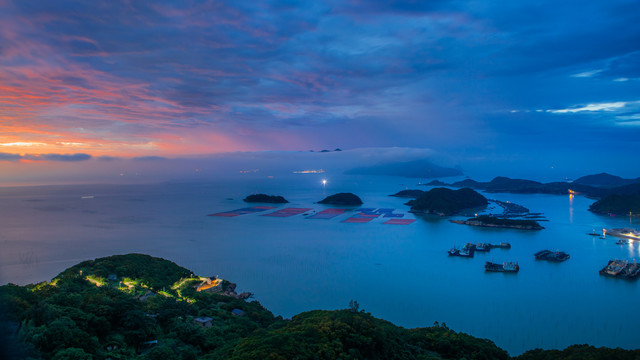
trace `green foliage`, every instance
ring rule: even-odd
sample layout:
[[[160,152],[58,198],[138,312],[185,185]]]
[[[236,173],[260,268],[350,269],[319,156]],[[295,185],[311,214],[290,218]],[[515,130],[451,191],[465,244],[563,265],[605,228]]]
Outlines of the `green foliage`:
[[[640,350],[625,350],[617,348],[615,349],[601,347],[599,348],[587,345],[574,345],[562,350],[548,350],[536,349],[528,351],[514,359],[519,360],[636,360],[640,359]]]
[[[352,193],[338,193],[333,195],[328,196],[324,199],[318,202],[319,204],[342,205],[359,205],[363,204],[362,200],[356,195]]]
[[[106,279],[109,275],[114,274],[120,279],[127,277],[138,280],[148,285],[151,289],[158,290],[165,288],[169,288],[181,279],[192,275],[191,271],[165,259],[155,258],[148,255],[138,254],[129,254],[125,255],[117,255],[83,262],[68,269],[63,272],[54,279],[64,282],[76,278],[92,275],[97,277]]]
[[[120,268],[134,283],[167,284],[189,276],[190,272],[170,262],[139,255],[126,255],[82,263],[64,272],[51,284],[44,283],[23,287],[11,285],[0,286],[0,297],[3,313],[15,325],[22,324],[16,336],[13,352],[16,358],[71,359],[160,359],[164,360],[227,359],[468,359],[508,359],[507,353],[496,346],[493,342],[450,330],[444,325],[409,330],[372,316],[359,309],[358,303],[352,300],[347,310],[329,311],[312,311],[300,314],[288,321],[275,316],[256,301],[247,302],[227,296],[189,290],[197,281],[181,281],[173,290],[189,294],[189,303],[177,295],[172,297],[154,296],[142,301],[137,298],[138,289],[129,290],[111,281],[100,287],[79,276],[79,268],[83,267],[84,277],[92,270],[96,276],[107,278],[104,274]],[[640,355],[637,351],[576,346],[560,351],[531,350],[518,358],[524,360],[605,359],[638,359]],[[142,266],[175,268],[180,274],[170,276],[161,271],[157,279],[146,269],[134,269],[132,264],[137,258]],[[212,326],[204,328],[192,320],[198,316],[212,317]],[[230,311],[237,308],[245,312],[244,316],[233,315]],[[151,348],[143,343],[157,339],[157,345]],[[142,281],[134,277],[137,273],[147,277]]]
[[[418,198],[407,203],[411,207],[411,211],[432,213],[437,214],[441,214],[446,216],[455,214],[465,209],[481,207],[487,206],[488,202],[486,198],[472,189],[466,188],[456,190],[452,190],[445,188],[434,188],[419,196]]]
[[[92,360],[93,356],[87,353],[83,349],[77,348],[70,348],[59,351],[56,354],[53,358],[53,360]]]
[[[440,327],[408,330],[394,325],[386,321],[374,318],[370,314],[348,310],[337,311],[311,311],[296,316],[283,326],[277,325],[265,330],[261,330],[242,340],[234,349],[230,359],[430,359],[443,358],[458,359],[462,358],[473,359],[509,359],[508,354],[487,340],[477,339],[469,335],[456,333],[444,327]]]
[[[603,214],[629,215],[631,213],[636,215],[640,214],[640,195],[609,195],[600,200],[597,201],[590,206],[589,210],[596,213]]]

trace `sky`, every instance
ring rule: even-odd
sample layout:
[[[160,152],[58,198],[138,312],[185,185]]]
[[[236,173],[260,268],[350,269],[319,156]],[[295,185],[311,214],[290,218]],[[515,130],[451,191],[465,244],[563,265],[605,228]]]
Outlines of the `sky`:
[[[44,183],[53,170],[87,167],[115,173],[123,161],[153,160],[162,167],[162,160],[207,159],[224,154],[303,151],[329,149],[405,149],[412,154],[422,151],[473,173],[492,168],[506,176],[559,169],[558,176],[608,171],[622,176],[638,177],[640,145],[640,2],[636,0],[582,1],[374,1],[132,1],[0,0],[0,179],[40,178]]]

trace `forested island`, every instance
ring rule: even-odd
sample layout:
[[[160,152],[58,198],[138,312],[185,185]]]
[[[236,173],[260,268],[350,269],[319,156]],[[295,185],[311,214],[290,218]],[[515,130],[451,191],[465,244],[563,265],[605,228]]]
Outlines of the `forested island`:
[[[609,195],[597,201],[590,206],[589,210],[595,213],[602,214],[627,215],[634,216],[640,215],[640,194],[636,195]]]
[[[506,219],[485,215],[481,215],[465,220],[450,220],[450,222],[467,225],[474,226],[504,228],[510,228],[524,230],[540,230],[545,229],[536,220],[522,220]]]
[[[113,256],[83,262],[66,270],[49,282],[23,286],[9,284],[0,287],[0,309],[5,329],[15,329],[1,342],[2,359],[181,359],[416,359],[509,359],[509,355],[489,340],[481,339],[449,329],[444,323],[422,328],[406,329],[375,317],[359,308],[357,301],[351,301],[347,309],[330,311],[308,311],[287,320],[275,316],[256,301],[247,302],[227,292],[231,284],[225,280],[200,277],[170,261],[139,254]],[[552,359],[638,359],[640,351],[602,348],[580,345],[557,351],[531,350],[518,357],[523,360]]]
[[[318,202],[319,204],[338,205],[359,205],[363,204],[362,200],[356,195],[352,193],[336,193],[338,194],[331,195]]]
[[[287,201],[284,197],[280,196],[275,196],[263,194],[255,194],[247,196],[245,199],[242,199],[246,202],[253,203],[287,203],[290,201]]]
[[[403,190],[389,196],[405,198],[412,198],[414,199],[419,197],[425,192],[421,190],[411,190],[407,189],[409,190]]]
[[[484,207],[488,204],[488,200],[483,196],[472,189],[466,188],[455,190],[444,188],[434,188],[420,195],[417,199],[410,201],[406,204],[411,206],[411,212],[419,213],[434,214],[441,216],[447,216],[454,215],[464,210]]]

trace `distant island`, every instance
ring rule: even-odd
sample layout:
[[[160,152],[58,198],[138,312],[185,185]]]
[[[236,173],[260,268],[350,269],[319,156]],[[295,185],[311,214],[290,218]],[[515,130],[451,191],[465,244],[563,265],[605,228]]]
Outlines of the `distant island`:
[[[506,177],[496,177],[488,182],[479,182],[471,179],[467,179],[449,184],[442,185],[443,183],[437,180],[436,181],[425,185],[432,186],[448,186],[458,188],[462,188],[466,187],[474,189],[481,190],[491,193],[550,194],[565,195],[571,193],[576,193],[595,198],[599,198],[614,194],[621,195],[627,195],[640,194],[640,178],[636,179],[624,179],[611,175],[603,173],[604,174],[591,175],[580,178],[572,182],[557,182],[543,183],[535,181],[522,179],[513,179]]]
[[[489,203],[486,198],[472,189],[466,188],[455,190],[444,188],[434,188],[420,195],[417,199],[410,201],[406,204],[411,206],[411,212],[417,213],[436,214],[440,216],[447,216],[454,215],[466,209],[485,207]]]
[[[425,192],[421,190],[403,190],[398,192],[395,194],[389,196],[391,196],[405,198],[412,198],[414,199],[419,197]]]
[[[287,203],[290,201],[287,201],[284,197],[280,196],[274,196],[263,194],[254,194],[247,196],[244,200],[245,202],[254,203]]]
[[[608,214],[634,216],[640,216],[640,194],[636,195],[609,195],[597,201],[590,206],[589,210],[598,214]]]
[[[574,184],[578,184],[596,187],[603,187],[608,188],[624,186],[633,184],[640,183],[640,177],[635,179],[624,179],[624,178],[606,173],[598,173],[600,174],[589,175],[581,177],[577,179],[572,182]]]
[[[525,230],[540,230],[545,229],[536,220],[522,220],[506,219],[485,215],[475,217],[464,220],[450,220],[450,222],[460,224],[483,227],[506,228]]]
[[[346,171],[345,174],[366,175],[376,175],[399,176],[417,178],[431,178],[442,177],[459,176],[464,175],[460,169],[440,166],[434,164],[428,160],[414,160],[416,161],[384,163],[365,167],[359,167]]]
[[[362,200],[356,195],[352,193],[338,193],[333,195],[328,196],[324,199],[318,202],[319,204],[338,205],[359,205],[363,204]]]
[[[451,359],[510,359],[509,354],[490,341],[455,331],[436,321],[432,327],[407,329],[374,317],[360,308],[357,301],[351,300],[345,310],[317,310],[300,313],[289,320],[275,316],[256,301],[248,302],[223,292],[231,286],[228,281],[200,276],[167,260],[140,254],[111,256],[83,262],[64,271],[50,282],[21,286],[11,284],[0,286],[0,326],[7,330],[0,332],[0,354],[3,359],[218,359],[227,360],[256,359],[386,359],[390,360]],[[515,358],[519,360],[622,359],[637,359],[640,355],[640,350],[597,348],[586,345],[575,345],[562,350],[530,350]]]

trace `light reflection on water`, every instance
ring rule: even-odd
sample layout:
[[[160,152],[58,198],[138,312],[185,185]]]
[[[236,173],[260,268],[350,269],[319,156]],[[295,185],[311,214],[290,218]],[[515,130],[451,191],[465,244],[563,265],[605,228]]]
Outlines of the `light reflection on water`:
[[[344,308],[355,298],[365,310],[405,327],[428,326],[439,320],[456,330],[491,339],[514,355],[535,347],[562,348],[575,343],[632,348],[638,345],[636,321],[629,321],[629,309],[637,307],[638,283],[598,276],[598,271],[612,258],[640,259],[639,244],[619,246],[614,237],[601,238],[585,235],[595,229],[629,226],[629,217],[611,218],[592,214],[586,210],[593,200],[578,196],[566,200],[565,196],[506,194],[486,194],[488,198],[519,203],[534,212],[543,212],[550,221],[541,223],[547,229],[535,232],[468,227],[450,223],[445,219],[421,216],[410,226],[382,225],[379,219],[367,224],[341,224],[346,215],[330,220],[307,220],[302,216],[275,218],[247,215],[234,218],[216,218],[203,215],[247,206],[240,199],[255,192],[283,195],[292,202],[285,206],[325,208],[313,203],[326,195],[347,190],[362,196],[366,207],[394,208],[404,212],[406,200],[387,196],[417,181],[412,179],[365,177],[331,177],[324,189],[320,181],[324,175],[303,174],[293,179],[252,179],[204,184],[176,184],[121,186],[73,186],[0,189],[0,265],[0,283],[26,283],[47,280],[71,265],[90,258],[133,252],[165,257],[202,275],[219,275],[238,283],[240,290],[254,292],[258,300],[275,313],[288,317],[307,310]],[[471,259],[447,257],[446,250],[469,242],[512,243],[511,250],[496,249]],[[483,273],[483,263],[518,260],[522,271],[516,275]],[[532,253],[545,248],[568,251],[572,259],[560,264],[535,261]],[[635,217],[631,225],[640,228]]]

